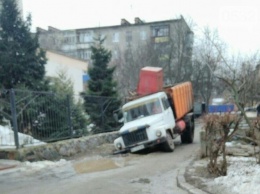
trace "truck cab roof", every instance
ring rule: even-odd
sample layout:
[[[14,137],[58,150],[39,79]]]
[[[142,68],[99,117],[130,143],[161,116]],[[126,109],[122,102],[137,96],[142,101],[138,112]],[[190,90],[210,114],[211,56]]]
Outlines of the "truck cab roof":
[[[128,107],[130,107],[136,104],[145,102],[146,101],[147,101],[158,98],[165,97],[167,98],[167,96],[165,92],[159,92],[145,96],[139,98],[129,102],[125,104],[122,108],[124,109]]]

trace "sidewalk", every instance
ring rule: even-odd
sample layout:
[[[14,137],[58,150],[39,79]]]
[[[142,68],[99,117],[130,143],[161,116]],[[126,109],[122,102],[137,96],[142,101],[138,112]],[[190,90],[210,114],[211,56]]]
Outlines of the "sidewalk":
[[[14,160],[10,160],[0,159],[0,175],[10,174],[11,173],[18,172],[20,170],[19,166],[21,162]]]
[[[179,170],[177,177],[177,186],[187,191],[188,193],[193,194],[208,194],[208,193],[202,190],[187,182],[185,176],[186,171],[190,168],[188,167],[184,168],[183,168]],[[190,165],[193,165],[193,163],[195,160],[195,158],[194,158]]]

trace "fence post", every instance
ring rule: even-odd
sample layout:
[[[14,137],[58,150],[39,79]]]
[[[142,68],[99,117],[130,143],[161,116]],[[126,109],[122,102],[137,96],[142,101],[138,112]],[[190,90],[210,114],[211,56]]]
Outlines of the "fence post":
[[[200,143],[201,141],[200,146],[201,156],[199,157],[204,158],[208,156],[209,156],[208,151],[207,143],[206,132],[203,130],[201,130],[200,133]]]
[[[70,131],[70,136],[72,139],[73,133],[73,131],[71,119],[71,115],[70,100],[69,95],[67,95],[67,101],[68,115],[68,124]]]
[[[14,137],[15,143],[17,150],[19,147],[19,143],[18,132],[17,117],[16,111],[15,98],[15,93],[13,89],[11,89],[10,92],[10,96],[11,110],[13,125]]]

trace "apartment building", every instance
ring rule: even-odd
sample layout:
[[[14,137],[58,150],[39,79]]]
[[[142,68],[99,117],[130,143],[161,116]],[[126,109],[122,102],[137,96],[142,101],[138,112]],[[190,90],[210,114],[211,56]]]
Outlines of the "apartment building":
[[[39,40],[41,47],[45,49],[58,51],[69,56],[79,58],[85,60],[90,60],[91,53],[90,51],[90,47],[96,37],[100,35],[107,38],[104,43],[105,48],[111,50],[114,57],[117,57],[117,50],[123,50],[127,48],[131,45],[136,45],[151,40],[155,43],[159,43],[168,42],[171,37],[177,34],[177,32],[181,27],[190,42],[190,46],[192,46],[193,34],[182,16],[180,19],[168,20],[164,21],[150,22],[147,23],[138,18],[138,17],[134,19],[134,23],[130,23],[125,19],[121,19],[121,25],[114,26],[100,27],[79,29],[65,30],[60,30],[56,28],[49,26],[47,30],[40,28],[36,28],[39,33]]]
[[[177,19],[150,22],[146,22],[137,17],[136,17],[132,23],[122,18],[120,25],[89,28],[65,30],[62,30],[49,26],[47,30],[41,28],[37,28],[39,35],[39,41],[40,45],[43,49],[50,50],[72,57],[87,61],[91,66],[91,46],[94,42],[96,38],[100,36],[105,39],[103,46],[112,52],[112,58],[110,65],[118,66],[116,76],[118,82],[120,82],[122,88],[134,88],[138,79],[138,72],[142,66],[159,66],[164,68],[166,83],[175,83],[187,79],[179,72],[191,73],[191,68],[181,69],[184,63],[191,65],[191,61],[193,40],[193,33],[182,16]],[[153,56],[142,56],[142,51],[147,50],[147,46],[148,44],[156,50],[159,60],[153,62],[145,59]],[[134,69],[137,71],[129,73],[124,62],[130,59],[126,55],[130,55],[134,58],[143,58],[143,61],[135,61],[131,64],[140,62],[139,66],[129,67],[132,71]],[[133,50],[140,53],[139,56],[133,56]],[[132,75],[128,80],[125,76],[130,74]],[[171,74],[174,71],[176,75]],[[127,81],[130,83],[122,83]],[[125,75],[123,72],[125,69]]]

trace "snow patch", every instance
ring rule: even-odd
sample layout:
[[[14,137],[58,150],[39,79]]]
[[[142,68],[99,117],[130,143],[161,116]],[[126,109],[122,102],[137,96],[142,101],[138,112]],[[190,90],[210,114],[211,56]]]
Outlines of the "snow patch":
[[[256,159],[251,157],[250,158],[240,157],[230,157],[226,160],[230,163],[230,166],[228,166],[228,171],[226,176],[219,177],[214,179],[214,183],[213,184],[217,185],[221,185],[225,187],[230,189],[230,193],[234,193],[253,194],[259,194],[260,188],[260,165],[256,163]]]
[[[14,132],[12,131],[10,127],[6,126],[1,126],[0,124],[0,148],[15,148]],[[20,133],[18,133],[19,143],[21,146],[25,146],[25,147],[38,145],[47,144],[44,142],[42,142],[38,140],[33,138],[32,136]]]
[[[232,141],[231,142],[227,142],[225,143],[226,147],[233,147],[242,145],[240,142]]]
[[[64,165],[68,162],[64,159],[62,159],[58,161],[53,162],[55,161],[43,161],[31,162],[27,161],[22,163],[21,166],[21,167],[25,167],[27,169],[36,170],[40,170],[47,167],[60,166]]]

